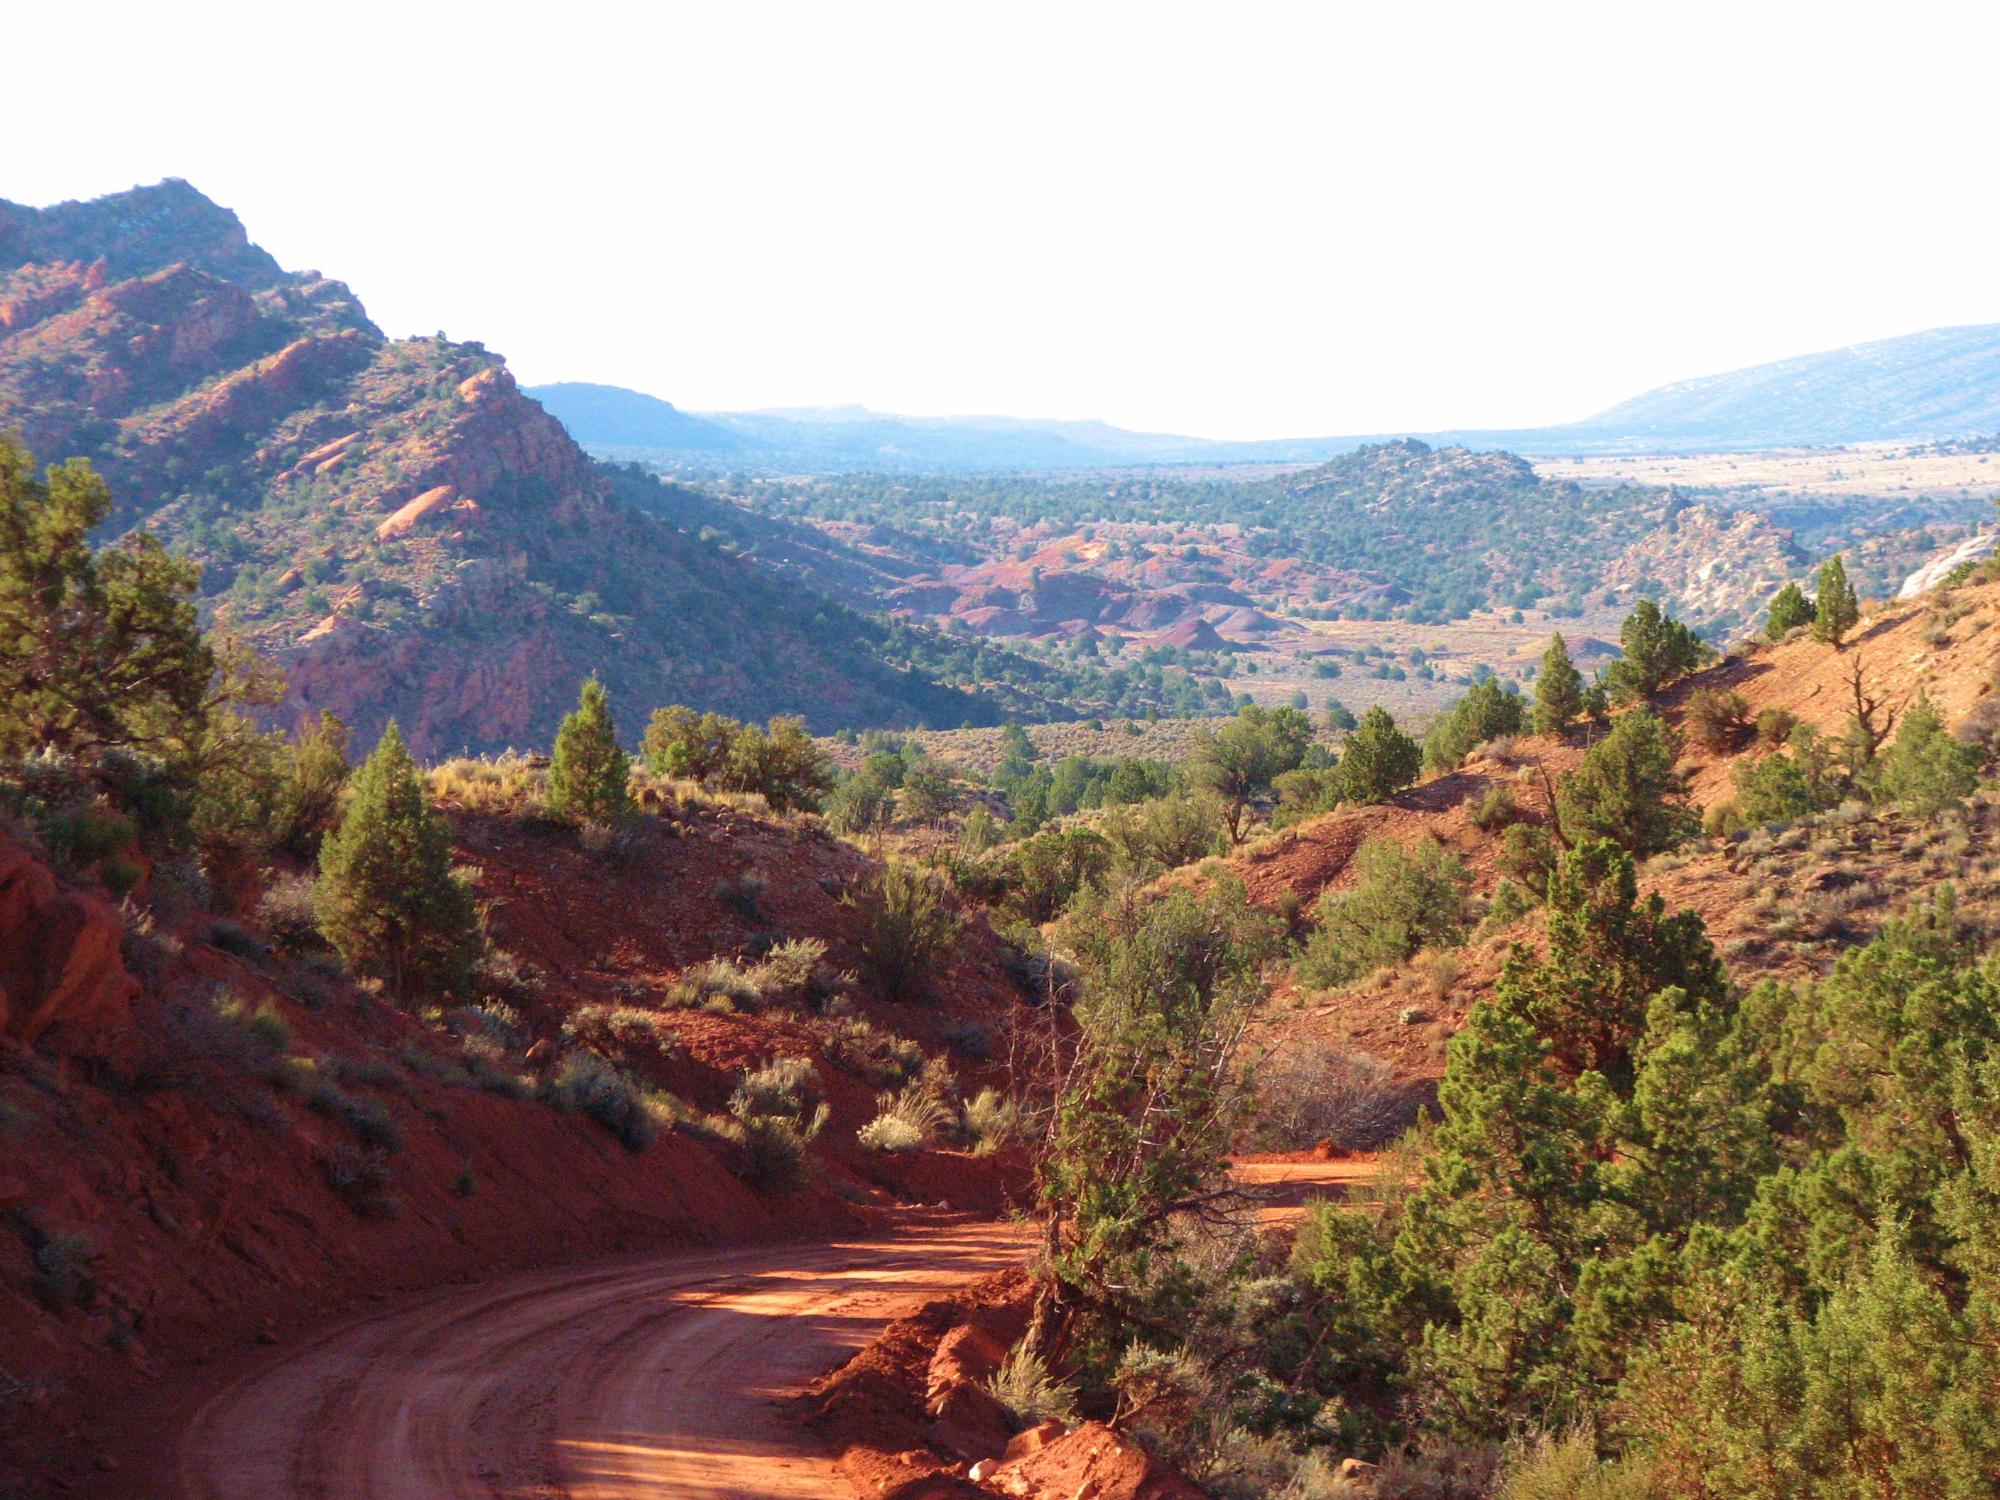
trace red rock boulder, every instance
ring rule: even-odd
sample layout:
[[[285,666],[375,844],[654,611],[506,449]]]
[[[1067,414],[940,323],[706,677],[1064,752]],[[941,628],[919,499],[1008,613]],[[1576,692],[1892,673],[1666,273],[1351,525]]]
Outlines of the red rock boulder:
[[[121,952],[123,929],[117,914],[102,902],[60,886],[53,873],[14,838],[0,831],[0,1034],[33,1044],[55,1029],[71,1051],[94,1050],[102,1039],[129,1026],[138,985],[124,967]]]

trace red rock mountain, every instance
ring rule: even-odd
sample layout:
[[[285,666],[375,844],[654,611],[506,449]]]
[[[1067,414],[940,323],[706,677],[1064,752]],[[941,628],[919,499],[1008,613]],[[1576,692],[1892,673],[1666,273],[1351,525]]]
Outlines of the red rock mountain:
[[[756,563],[736,559],[676,527],[654,481],[593,463],[483,345],[436,338],[388,340],[343,283],[278,267],[232,214],[180,181],[40,210],[0,202],[0,430],[16,430],[43,461],[86,455],[109,476],[123,525],[147,526],[200,560],[212,618],[283,663],[293,686],[288,718],[330,706],[356,724],[364,745],[393,713],[420,754],[546,743],[585,674],[601,673],[632,732],[650,707],[676,700],[750,716],[799,711],[823,729],[844,724],[988,721],[987,705],[903,668],[886,629]]]

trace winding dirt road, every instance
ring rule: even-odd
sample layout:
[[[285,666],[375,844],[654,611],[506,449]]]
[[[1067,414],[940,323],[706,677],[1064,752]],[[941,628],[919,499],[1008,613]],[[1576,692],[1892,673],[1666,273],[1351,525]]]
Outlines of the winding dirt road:
[[[280,1354],[209,1397],[180,1438],[176,1456],[179,1484],[187,1500],[556,1500],[657,1500],[661,1497],[832,1497],[846,1489],[785,1400],[919,1302],[1022,1258],[1027,1233],[1015,1225],[951,1221],[911,1227],[892,1238],[816,1245],[787,1244],[629,1259],[588,1268],[531,1273],[418,1297],[346,1322]]]
[[[847,1490],[788,1400],[915,1305],[1023,1258],[1031,1236],[1026,1226],[932,1217],[911,1221],[890,1237],[647,1255],[521,1274],[399,1299],[248,1362],[196,1404],[176,1440],[169,1425],[147,1470],[143,1494],[212,1500],[657,1500],[661,1497],[836,1497]],[[1339,1192],[1372,1174],[1372,1163],[1241,1162],[1235,1170],[1267,1223],[1296,1215],[1312,1197]]]

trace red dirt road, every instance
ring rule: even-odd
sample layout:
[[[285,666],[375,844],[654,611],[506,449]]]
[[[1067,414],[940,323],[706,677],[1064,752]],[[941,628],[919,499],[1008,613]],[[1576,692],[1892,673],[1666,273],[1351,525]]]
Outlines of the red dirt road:
[[[218,1500],[643,1500],[661,1497],[831,1497],[848,1491],[789,1400],[918,1304],[1022,1259],[1032,1238],[1027,1226],[931,1215],[881,1238],[647,1255],[506,1276],[401,1299],[336,1323],[304,1342],[252,1356],[195,1404],[176,1438],[165,1421],[159,1447],[117,1477],[119,1492]],[[1264,1161],[1237,1164],[1261,1222],[1279,1222],[1373,1174],[1373,1162]]]
[[[951,1220],[911,1225],[890,1238],[815,1245],[785,1244],[627,1259],[590,1268],[530,1273],[425,1295],[352,1319],[271,1358],[206,1399],[181,1436],[172,1461],[186,1500],[558,1500],[638,1500],[642,1497],[829,1497],[847,1489],[785,1401],[918,1303],[1022,1258],[1028,1234],[1016,1225]]]

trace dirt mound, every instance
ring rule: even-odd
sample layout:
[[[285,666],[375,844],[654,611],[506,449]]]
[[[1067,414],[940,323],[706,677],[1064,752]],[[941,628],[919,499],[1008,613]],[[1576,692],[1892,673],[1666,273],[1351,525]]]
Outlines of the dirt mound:
[[[837,1453],[841,1471],[862,1493],[928,1500],[1004,1495],[1031,1500],[1069,1500],[1080,1494],[1112,1500],[1198,1500],[1201,1493],[1131,1440],[1094,1421],[1070,1431],[1052,1420],[1019,1434],[984,1385],[1026,1328],[1034,1286],[1026,1271],[1016,1270],[994,1275],[890,1325],[847,1364],[815,1384],[807,1394],[813,1423]]]

